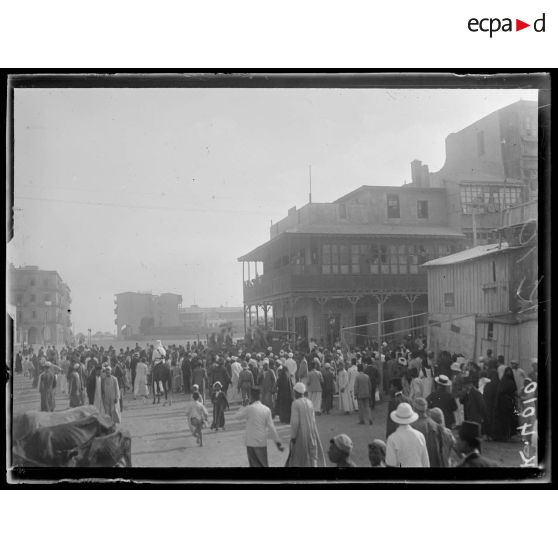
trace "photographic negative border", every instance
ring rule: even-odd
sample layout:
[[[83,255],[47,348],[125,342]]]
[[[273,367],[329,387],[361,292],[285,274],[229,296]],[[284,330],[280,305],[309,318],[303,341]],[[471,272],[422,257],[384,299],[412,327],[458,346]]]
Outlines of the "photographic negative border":
[[[7,88],[7,171],[6,246],[13,235],[14,161],[14,90],[20,88],[325,88],[472,89],[539,89],[538,147],[539,151],[539,190],[543,203],[539,204],[539,265],[542,280],[539,290],[539,360],[544,363],[544,373],[540,375],[538,430],[539,434],[539,468],[458,469],[374,469],[360,468],[339,470],[328,468],[322,469],[176,468],[87,469],[47,468],[8,468],[11,461],[11,419],[13,411],[13,387],[8,363],[13,362],[13,324],[7,313],[6,330],[7,349],[6,444],[7,483],[11,486],[30,488],[57,481],[57,487],[77,485],[81,488],[94,488],[100,482],[106,487],[158,487],[164,484],[175,487],[236,485],[240,488],[253,488],[255,483],[272,487],[287,483],[293,486],[316,487],[332,486],[417,487],[443,483],[451,484],[452,488],[466,487],[469,483],[492,488],[507,488],[512,484],[532,487],[547,485],[551,482],[550,373],[551,365],[550,352],[550,191],[551,153],[550,138],[551,72],[540,70],[491,71],[470,69],[457,72],[450,70],[433,71],[399,70],[361,73],[349,70],[338,72],[248,72],[243,70],[203,71],[176,73],[163,71],[141,72],[113,71],[109,74],[99,71],[77,72],[73,71],[38,73],[27,70],[23,73],[6,74]]]

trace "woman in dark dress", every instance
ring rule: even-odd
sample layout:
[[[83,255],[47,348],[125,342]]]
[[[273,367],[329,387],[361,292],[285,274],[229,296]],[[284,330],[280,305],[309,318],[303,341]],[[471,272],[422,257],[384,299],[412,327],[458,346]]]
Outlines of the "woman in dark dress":
[[[494,432],[494,439],[498,441],[510,441],[511,437],[516,434],[517,418],[516,412],[517,388],[512,369],[507,367],[499,384],[497,389],[493,432]]]
[[[281,366],[278,371],[276,408],[276,415],[279,415],[280,422],[284,424],[289,424],[291,416],[291,407],[293,399],[293,384],[289,373],[285,366]]]
[[[490,369],[488,375],[489,381],[484,388],[483,395],[485,402],[486,408],[485,421],[482,426],[484,434],[490,439],[494,438],[495,411],[496,405],[496,400],[499,384],[498,374],[496,369]]]

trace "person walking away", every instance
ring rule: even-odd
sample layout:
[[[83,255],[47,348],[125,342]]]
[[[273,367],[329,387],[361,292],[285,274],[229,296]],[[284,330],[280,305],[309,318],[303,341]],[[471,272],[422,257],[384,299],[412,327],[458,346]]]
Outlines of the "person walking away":
[[[252,373],[248,368],[246,361],[242,361],[241,366],[241,370],[239,374],[239,382],[238,384],[241,395],[242,401],[242,406],[247,406],[250,402],[250,391],[254,386],[254,379]],[[289,414],[290,416],[290,409]]]
[[[273,417],[274,409],[274,397],[276,390],[276,380],[274,372],[269,367],[269,360],[264,358],[261,377],[261,400],[263,404],[269,408]]]
[[[474,377],[470,376],[466,376],[463,380],[463,389],[460,401],[463,406],[464,412],[464,420],[471,422],[475,422],[481,425],[481,429],[485,420],[486,412],[486,405],[483,396],[475,386]]]
[[[121,414],[123,410],[123,398],[126,388],[126,381],[124,365],[120,360],[114,358],[112,363],[114,372],[113,376],[117,379],[119,390],[119,410]]]
[[[360,425],[367,424],[372,425],[372,421],[370,407],[370,402],[372,395],[372,385],[369,376],[364,373],[363,366],[362,364],[357,364],[357,376],[354,385],[354,393],[358,403],[359,423]]]
[[[107,363],[104,367],[104,375],[101,379],[101,395],[104,412],[112,419],[114,423],[121,423],[121,418],[119,405],[120,397],[120,391],[117,379],[113,376],[111,367]]]
[[[69,401],[70,407],[77,407],[82,405],[82,386],[80,377],[78,372],[81,366],[77,363],[73,365],[72,370],[69,377],[68,387],[69,397]]]
[[[315,362],[312,361],[308,375],[307,390],[309,399],[312,403],[314,410],[317,415],[321,415],[322,403],[322,396],[323,376],[319,369],[319,365]]]
[[[357,401],[354,394],[354,386],[355,380],[358,374],[357,365],[357,360],[354,356],[351,360],[351,366],[347,369],[348,375],[348,384],[349,398],[353,408],[352,410],[356,412],[358,410],[358,406]]]
[[[339,370],[337,379],[338,383],[339,399],[339,407],[342,412],[347,415],[354,409],[350,395],[349,390],[349,380],[348,373],[343,364],[343,362],[340,362],[341,369]]]
[[[351,468],[356,467],[355,463],[350,459],[350,455],[353,448],[353,441],[345,434],[339,434],[330,440],[330,445],[328,451],[328,459],[338,468]]]
[[[368,444],[368,455],[371,467],[376,468],[386,467],[385,458],[386,460],[386,453],[387,447],[385,442],[379,439],[375,439],[374,441]]]
[[[289,467],[325,467],[325,458],[315,419],[315,414],[312,404],[304,395],[306,388],[305,384],[300,382],[294,385],[295,399],[292,405],[291,412],[291,434],[290,451],[286,466]]]
[[[148,378],[147,380],[148,369],[146,361],[146,357],[141,357],[140,361],[135,364],[134,379],[134,400],[139,396],[143,398],[144,403],[149,395]]]
[[[292,357],[294,356],[292,352],[289,352],[287,356],[288,357],[285,362],[285,366],[287,367],[289,374],[293,383],[293,385],[296,381],[297,368],[298,368],[297,364],[294,358]]]
[[[378,390],[378,401],[379,399],[379,390],[381,383],[381,377],[379,369],[377,365],[377,361],[370,357],[365,358],[365,366],[364,373],[370,378],[371,386],[370,408],[373,409],[375,408],[376,398],[376,393]]]
[[[514,379],[516,384],[517,393],[520,393],[524,386],[524,383],[527,378],[525,371],[519,367],[519,364],[517,360],[510,360],[510,366],[513,372]]]
[[[517,390],[512,368],[507,367],[499,383],[496,394],[496,400],[493,429],[493,438],[497,441],[509,442],[512,436],[516,433],[517,419],[516,413],[517,407]]]
[[[300,382],[307,383],[308,379],[308,363],[306,358],[303,354],[295,376],[295,381],[292,383]]]
[[[429,410],[429,415],[432,420],[437,423],[441,430],[441,451],[442,467],[454,467],[456,463],[455,459],[453,457],[453,453],[455,453],[456,441],[452,431],[445,427],[443,411],[436,407]]]
[[[277,388],[276,414],[278,414],[280,422],[284,424],[289,424],[291,416],[291,407],[293,399],[293,385],[291,376],[286,366],[280,366],[278,373]]]
[[[412,427],[422,433],[425,439],[430,465],[433,468],[439,468],[443,467],[442,450],[442,432],[439,426],[427,413],[428,406],[427,401],[423,398],[418,398],[413,401],[412,406],[418,415],[418,419],[412,424]]]
[[[213,421],[211,426],[211,430],[215,429],[216,433],[220,427],[224,432],[225,428],[225,411],[229,409],[229,404],[225,394],[222,389],[222,385],[218,380],[212,387]]]
[[[455,413],[457,410],[457,405],[455,400],[449,390],[451,387],[451,382],[447,376],[442,374],[434,379],[436,386],[436,390],[428,396],[427,401],[429,408],[439,407],[444,414],[444,420],[447,427],[452,429],[455,424]]]
[[[456,448],[458,454],[462,456],[462,460],[458,467],[465,468],[498,467],[497,463],[481,455],[481,426],[474,422],[464,421],[460,426],[458,432],[458,438]]]
[[[51,369],[52,367],[51,362],[45,361],[43,367],[44,370],[41,374],[39,384],[39,388],[41,399],[41,403],[40,410],[46,412],[54,412],[56,405],[55,391],[56,389],[56,376]]]
[[[333,400],[335,389],[335,378],[331,368],[331,363],[324,363],[324,369],[322,374],[323,378],[322,397],[322,410],[325,415],[330,414],[333,407]]]
[[[195,357],[192,363],[191,385],[193,386],[194,384],[198,385],[199,391],[203,401],[205,398],[205,388],[208,384],[208,379],[206,371],[200,359]]]
[[[420,417],[413,410],[409,403],[400,403],[395,411],[391,411],[391,418],[398,426],[395,432],[389,436],[387,440],[386,457],[386,465],[390,467],[429,467],[430,465],[425,439],[423,434],[410,426]]]
[[[404,394],[402,388],[402,382],[401,378],[391,378],[388,393],[389,397],[386,422],[386,440],[391,434],[395,432],[398,426],[391,418],[391,413],[396,410],[400,403],[406,402],[407,403],[411,403],[411,399]]]
[[[247,451],[249,467],[269,467],[268,462],[267,442],[268,434],[272,436],[278,450],[282,452],[284,451],[281,441],[273,423],[270,409],[261,403],[260,398],[260,388],[252,387],[250,391],[251,401],[249,405],[241,407],[234,416],[235,419],[242,420],[246,420],[246,426],[244,439]]]
[[[236,401],[239,394],[239,379],[242,368],[237,356],[232,356],[231,373],[231,398],[230,396],[231,401]]]
[[[181,364],[182,380],[183,389],[184,393],[188,396],[193,392],[191,390],[192,386],[191,379],[192,369],[191,364],[190,355],[191,354],[187,353],[182,360]]]
[[[202,433],[202,429],[208,421],[208,412],[201,401],[199,392],[194,392],[192,395],[193,401],[188,405],[187,412],[188,425],[192,434],[196,439],[196,444],[203,447]]]

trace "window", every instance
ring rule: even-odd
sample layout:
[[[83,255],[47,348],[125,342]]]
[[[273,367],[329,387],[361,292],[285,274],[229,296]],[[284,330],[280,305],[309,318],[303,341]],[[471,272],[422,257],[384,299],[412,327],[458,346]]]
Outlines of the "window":
[[[350,257],[350,253],[348,245],[343,244],[339,246],[339,252],[340,274],[349,274]]]
[[[424,200],[418,200],[417,203],[417,217],[420,219],[428,219],[428,201]]]
[[[388,250],[387,246],[381,244],[380,249],[380,269],[382,274],[389,274],[390,270],[389,265]]]
[[[415,246],[410,246],[409,245],[408,249],[409,273],[412,274],[417,274],[418,272],[418,257]]]
[[[44,297],[44,302],[49,302],[51,299],[50,294],[45,294]]]
[[[339,274],[340,270],[339,261],[339,246],[335,244],[324,244],[322,248],[322,273],[327,274]],[[347,271],[348,274],[348,268]]]
[[[399,195],[387,195],[387,218],[400,218]]]
[[[48,286],[48,279],[46,278],[44,279],[43,280],[43,286]]]
[[[31,287],[35,286],[36,282],[35,284],[35,280],[36,279],[32,278],[30,280],[30,286],[33,286]]]
[[[380,255],[378,246],[372,245],[370,248],[370,265],[369,269],[371,274],[379,274]]]
[[[17,304],[22,304],[23,302],[23,295],[19,294],[16,299],[17,300]]]
[[[354,244],[351,247],[351,274],[359,274],[362,272],[361,261],[365,253],[366,249],[366,245]]]
[[[469,185],[462,185],[460,191],[460,196],[463,213],[468,214],[472,214],[473,206],[475,202],[482,205],[477,211],[484,212],[495,212],[514,205],[521,203],[522,188],[518,186]]]
[[[346,205],[343,203],[338,206],[339,208],[339,218],[341,219],[345,219],[347,218],[347,214]]]
[[[36,300],[36,296],[35,294],[31,294],[30,298],[31,302],[35,302]]]
[[[447,307],[452,307],[455,305],[454,302],[454,293],[452,292],[450,293],[445,293],[444,296],[444,305]]]
[[[477,132],[477,152],[478,156],[483,156],[485,153],[484,132],[485,131],[481,131]]]
[[[489,322],[487,325],[487,339],[492,340],[494,337],[494,326],[493,322]]]
[[[533,135],[534,128],[533,123],[533,119],[530,117],[528,115],[525,119],[525,125],[526,135],[530,136]]]
[[[31,313],[33,319],[37,318],[36,317],[36,312],[34,309]]]
[[[493,282],[496,282],[496,262],[494,259],[492,262],[492,276]]]

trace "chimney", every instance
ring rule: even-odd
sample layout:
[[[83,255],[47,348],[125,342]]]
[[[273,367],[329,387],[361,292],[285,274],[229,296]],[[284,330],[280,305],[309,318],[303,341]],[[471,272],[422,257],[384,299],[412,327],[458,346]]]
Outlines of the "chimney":
[[[425,164],[421,166],[421,183],[422,187],[426,187],[424,188],[430,187],[430,182],[429,169],[428,165]]]
[[[421,172],[422,162],[416,159],[411,162],[411,167],[412,185],[416,187],[421,187]]]

